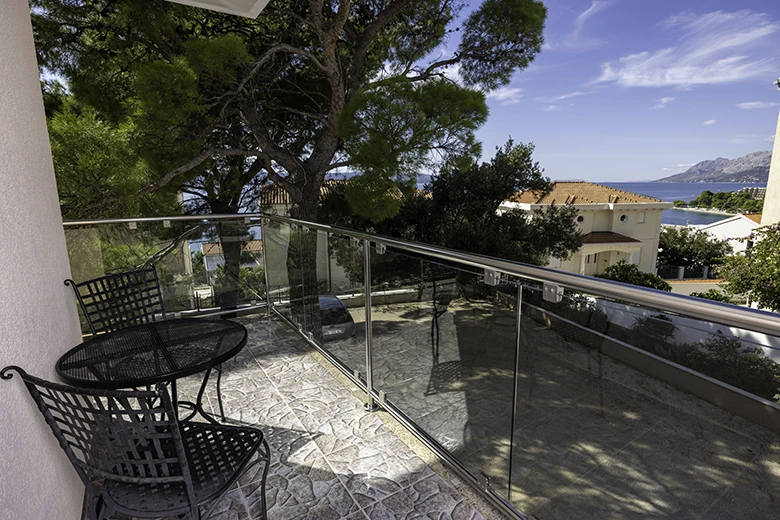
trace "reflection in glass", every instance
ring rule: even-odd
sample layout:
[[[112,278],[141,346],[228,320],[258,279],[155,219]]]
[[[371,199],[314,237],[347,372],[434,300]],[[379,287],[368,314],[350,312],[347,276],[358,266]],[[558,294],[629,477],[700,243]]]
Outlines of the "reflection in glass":
[[[372,254],[372,324],[374,389],[386,391],[389,401],[442,446],[448,450],[474,475],[484,473],[490,476],[492,489],[507,496],[515,359],[517,340],[516,318],[517,286],[506,281],[494,288],[482,283],[482,273],[387,249],[385,254]]]
[[[567,289],[560,303],[545,301],[539,288],[528,282],[523,291],[517,403],[512,451],[511,502],[519,511],[541,518],[681,518],[686,517],[759,518],[772,509],[780,474],[764,464],[773,457],[776,435],[676,387],[686,387],[695,392],[698,376],[685,367],[736,384],[755,385],[767,375],[773,350],[780,342],[775,338]],[[708,392],[702,397],[716,401]]]

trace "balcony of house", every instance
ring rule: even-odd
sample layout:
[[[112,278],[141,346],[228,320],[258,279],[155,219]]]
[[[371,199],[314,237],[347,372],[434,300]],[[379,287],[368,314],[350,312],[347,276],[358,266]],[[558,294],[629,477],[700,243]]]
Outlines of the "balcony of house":
[[[227,420],[263,428],[273,451],[267,491],[270,518],[478,518],[491,516],[513,518],[772,518],[780,473],[780,369],[780,319],[776,315],[530,266],[268,215],[66,223],[66,237],[75,281],[154,262],[162,283],[166,312],[171,317],[228,315],[249,329],[247,346],[223,366],[222,399]],[[225,269],[208,277],[197,262],[186,262],[205,242],[262,244],[260,266],[241,266],[234,286]],[[247,475],[221,504],[223,518],[257,518],[258,476]],[[197,394],[199,379],[181,381],[178,392],[186,399]],[[214,297],[210,307],[198,306],[196,294],[207,283]],[[207,401],[218,413],[216,389],[209,387]]]

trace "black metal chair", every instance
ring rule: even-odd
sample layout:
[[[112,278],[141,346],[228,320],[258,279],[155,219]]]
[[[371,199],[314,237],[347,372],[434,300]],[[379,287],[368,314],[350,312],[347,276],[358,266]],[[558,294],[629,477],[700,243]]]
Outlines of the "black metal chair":
[[[154,266],[100,277],[77,284],[69,278],[63,283],[72,287],[85,318],[92,334],[108,332],[165,318],[162,295],[158,277]]]
[[[149,267],[113,274],[77,283],[70,279],[64,281],[65,285],[72,287],[80,307],[92,334],[105,333],[140,324],[166,319],[159,279],[154,264]],[[221,390],[222,366],[217,365],[217,400],[221,419],[225,421],[225,416]]]
[[[155,391],[118,391],[82,389],[46,381],[28,374],[17,366],[7,366],[0,371],[0,379],[12,379],[12,371],[19,374],[25,385],[85,486],[82,520],[103,520],[109,510],[139,518],[162,518],[190,513],[192,520],[207,518],[219,500],[251,466],[264,462],[261,486],[262,518],[266,520],[265,483],[268,471],[270,450],[261,430],[254,428],[183,421],[179,422],[165,385],[158,384]]]

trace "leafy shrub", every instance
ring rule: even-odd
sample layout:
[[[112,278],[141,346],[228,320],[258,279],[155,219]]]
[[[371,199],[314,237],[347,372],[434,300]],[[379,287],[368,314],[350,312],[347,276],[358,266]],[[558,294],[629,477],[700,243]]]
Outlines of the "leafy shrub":
[[[709,289],[708,291],[702,292],[692,292],[690,296],[721,302],[726,303],[732,303],[732,300],[730,296],[724,292],[717,289]]]
[[[725,337],[719,331],[702,344],[688,344],[691,348],[686,357],[686,365],[690,368],[751,393],[769,400],[777,400],[776,396],[780,393],[780,365],[765,356],[761,349],[744,347],[738,338]]]
[[[641,272],[636,265],[629,263],[622,259],[620,262],[605,269],[604,273],[597,275],[597,277],[620,282],[647,287],[659,290],[670,292],[673,287],[660,277],[654,274]]]

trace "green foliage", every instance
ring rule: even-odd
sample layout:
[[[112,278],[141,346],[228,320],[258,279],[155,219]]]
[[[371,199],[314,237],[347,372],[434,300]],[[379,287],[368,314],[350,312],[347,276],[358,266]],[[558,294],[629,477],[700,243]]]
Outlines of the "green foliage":
[[[488,112],[484,96],[481,92],[462,87],[446,79],[438,79],[419,84],[402,81],[389,82],[356,96],[339,118],[339,135],[345,142],[345,150],[352,159],[353,164],[368,176],[389,180],[394,178],[414,180],[418,172],[436,166],[434,152],[447,157],[479,156],[481,149],[473,132],[486,121]]]
[[[716,239],[707,232],[686,227],[668,227],[662,227],[659,237],[659,245],[658,262],[659,266],[682,266],[686,267],[719,265],[727,255],[731,254],[733,250],[732,246],[726,241]]]
[[[638,347],[661,356],[668,359],[675,359],[678,350],[672,341],[677,331],[677,328],[669,317],[663,314],[657,314],[649,316],[636,317],[631,329],[631,344]]]
[[[464,56],[461,67],[461,74],[468,85],[478,85],[491,89],[509,83],[513,71],[527,67],[541,49],[543,41],[542,33],[544,28],[547,11],[542,2],[531,0],[484,0],[478,9],[469,16],[464,25],[464,34],[457,53]]]
[[[663,291],[671,292],[672,287],[667,282],[657,275],[641,272],[637,266],[629,263],[622,259],[621,261],[605,269],[604,273],[596,275],[597,277],[629,284],[647,287]]]
[[[474,163],[464,168],[453,167],[444,169],[423,191],[414,191],[407,194],[396,217],[380,221],[368,219],[350,212],[344,201],[343,190],[335,189],[331,197],[323,201],[319,216],[331,224],[374,231],[378,233],[502,258],[543,265],[551,255],[564,259],[581,246],[581,236],[574,222],[577,213],[572,207],[556,206],[532,215],[517,210],[498,212],[500,204],[520,191],[529,190],[544,192],[551,187],[538,164],[532,159],[533,145],[515,144],[510,141],[502,148],[498,149],[494,158],[488,163],[478,164]]]
[[[718,334],[713,334],[702,344],[690,344],[685,346],[690,349],[687,355],[687,366],[704,374],[766,399],[777,402],[780,391],[780,365],[765,356],[760,348],[744,348],[739,338],[731,338],[723,336],[719,330]]]
[[[677,208],[683,208],[687,207],[687,202],[683,200],[675,200],[673,203],[674,207]]]
[[[726,290],[733,295],[748,295],[750,299],[757,302],[760,307],[776,312],[780,311],[780,223],[759,228],[749,236],[737,240],[744,242],[750,241],[754,245],[745,252],[728,257],[718,271],[720,276],[727,283]]]
[[[403,195],[392,180],[379,176],[363,175],[349,182],[344,188],[344,194],[349,206],[356,215],[363,218],[371,218],[379,222],[388,218],[395,216],[398,212],[403,200]]]
[[[252,58],[244,41],[236,35],[227,35],[221,37],[193,39],[185,43],[186,61],[198,80],[210,90],[216,88],[229,88],[236,85],[240,78],[240,73],[251,64]]]
[[[690,296],[721,302],[726,303],[732,303],[732,297],[727,293],[723,291],[716,289],[709,289],[708,291],[702,292],[692,292]]]
[[[363,186],[376,196],[376,184],[407,181],[423,166],[467,163],[481,153],[474,132],[488,117],[483,92],[507,84],[513,73],[528,66],[542,47],[546,8],[538,0],[486,0],[469,13],[460,13],[467,3],[444,0],[423,0],[412,3],[357,1],[324,4],[314,11],[307,2],[271,3],[255,20],[242,18],[159,0],[96,0],[85,3],[68,0],[31,0],[35,34],[40,64],[67,79],[70,92],[113,124],[132,124],[132,143],[153,170],[156,190],[168,182],[201,199],[194,211],[234,212],[252,206],[257,186],[270,178],[291,193],[294,216],[315,220],[321,183],[332,168],[351,166],[373,178]],[[361,211],[375,207],[380,218],[391,214],[399,205],[369,197]],[[445,69],[459,65],[465,87],[445,78]],[[458,49],[445,59],[440,49],[454,43]]]
[[[95,109],[77,106],[72,99],[66,96],[60,98],[59,109],[48,119],[49,135],[63,218],[68,219],[133,216],[172,215],[180,213],[180,208],[173,193],[159,193],[142,197],[134,197],[135,193],[150,182],[153,176],[148,166],[135,151],[131,143],[131,136],[134,130],[131,125],[116,126],[101,119]]]
[[[262,266],[252,268],[244,267],[239,267],[238,284],[238,298],[244,300],[260,299],[264,298],[265,290],[265,282],[264,271]],[[224,264],[215,269],[215,275],[213,284],[214,292],[219,300],[225,291],[227,274]]]
[[[202,251],[197,251],[192,258],[192,280],[195,285],[204,285],[208,283],[208,274],[206,268]]]
[[[721,192],[714,193],[708,190],[704,190],[698,197],[687,204],[689,207],[709,209],[717,209],[731,213],[754,213],[761,212],[763,207],[763,200],[757,200],[751,197],[747,191]],[[675,207],[677,205],[675,200]]]

